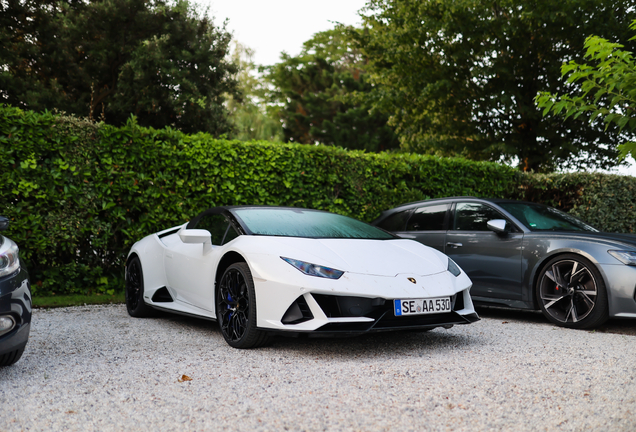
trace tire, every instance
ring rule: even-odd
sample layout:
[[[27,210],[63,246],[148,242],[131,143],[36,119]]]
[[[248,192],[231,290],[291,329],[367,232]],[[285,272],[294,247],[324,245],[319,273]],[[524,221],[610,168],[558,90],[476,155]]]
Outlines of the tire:
[[[0,367],[10,366],[17,362],[21,357],[25,349],[24,347],[19,349],[18,349],[2,355],[0,355]]]
[[[600,326],[609,319],[607,292],[603,278],[595,265],[581,256],[573,254],[567,254],[553,258],[543,267],[537,281],[536,292],[537,300],[541,310],[548,320],[562,327],[578,329],[592,329]]]
[[[145,303],[143,297],[144,291],[143,272],[139,258],[135,255],[128,263],[126,268],[125,287],[125,298],[127,310],[130,316],[140,318],[153,316],[154,312],[152,308]]]
[[[265,345],[269,340],[269,336],[256,328],[256,299],[253,279],[247,263],[239,262],[231,265],[226,269],[219,283],[216,293],[216,309],[217,319],[222,334],[228,344],[235,348],[245,349],[254,348]]]

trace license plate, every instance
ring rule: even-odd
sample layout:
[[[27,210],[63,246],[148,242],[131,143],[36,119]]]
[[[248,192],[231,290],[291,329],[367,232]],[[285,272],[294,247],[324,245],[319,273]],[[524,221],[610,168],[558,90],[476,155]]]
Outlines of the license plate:
[[[449,297],[443,297],[445,298],[413,299],[400,300],[398,299],[394,300],[394,312],[395,316],[430,314],[449,312],[451,309],[451,302]]]

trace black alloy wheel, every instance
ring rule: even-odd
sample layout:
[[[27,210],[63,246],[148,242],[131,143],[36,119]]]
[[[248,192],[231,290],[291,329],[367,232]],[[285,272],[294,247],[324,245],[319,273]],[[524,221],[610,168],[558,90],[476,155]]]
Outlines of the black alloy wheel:
[[[256,298],[253,280],[248,265],[242,261],[228,266],[221,279],[216,292],[216,304],[217,318],[222,333],[227,343],[232,347],[245,349],[258,347],[267,343],[269,338],[266,333],[256,328]]]
[[[135,255],[128,263],[126,268],[125,287],[125,299],[128,312],[130,316],[137,317],[147,317],[153,315],[151,307],[147,306],[143,299],[144,290],[143,277],[143,272],[139,258]]]
[[[580,256],[572,254],[559,256],[549,261],[543,268],[538,279],[537,291],[537,298],[543,314],[551,321],[559,326],[580,329],[592,329],[601,325],[609,318],[607,294],[604,281],[596,267],[588,260]]]

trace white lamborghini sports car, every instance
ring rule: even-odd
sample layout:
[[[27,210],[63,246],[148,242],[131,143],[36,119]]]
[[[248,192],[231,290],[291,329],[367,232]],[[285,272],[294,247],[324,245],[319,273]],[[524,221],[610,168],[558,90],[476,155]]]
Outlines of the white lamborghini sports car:
[[[463,271],[443,253],[412,240],[399,238],[381,229],[348,217],[321,211],[284,207],[248,206],[214,207],[202,212],[189,222],[148,236],[134,244],[128,256],[126,268],[126,303],[129,314],[134,317],[150,316],[155,309],[216,320],[227,343],[235,348],[251,348],[263,345],[275,334],[319,336],[355,335],[368,332],[407,329],[429,329],[471,323],[478,320],[469,292],[471,281]]]

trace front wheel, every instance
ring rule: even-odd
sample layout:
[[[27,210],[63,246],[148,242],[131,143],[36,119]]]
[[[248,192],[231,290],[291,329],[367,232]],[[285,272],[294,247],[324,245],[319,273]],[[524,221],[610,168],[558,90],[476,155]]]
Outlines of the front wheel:
[[[227,343],[232,347],[245,349],[258,347],[267,343],[269,338],[266,333],[256,328],[256,299],[254,285],[250,270],[246,263],[240,262],[229,266],[222,276],[216,292],[216,311],[220,329]]]
[[[145,303],[143,298],[144,292],[143,272],[139,258],[135,255],[128,263],[126,267],[125,288],[125,298],[128,314],[133,317],[148,317],[153,315],[153,310]]]
[[[549,261],[543,268],[538,279],[536,293],[539,304],[544,315],[552,322],[563,327],[581,329],[590,329],[598,327],[608,320],[609,316],[607,294],[605,284],[602,277],[596,267],[589,260],[577,255],[570,254],[558,256]]]

